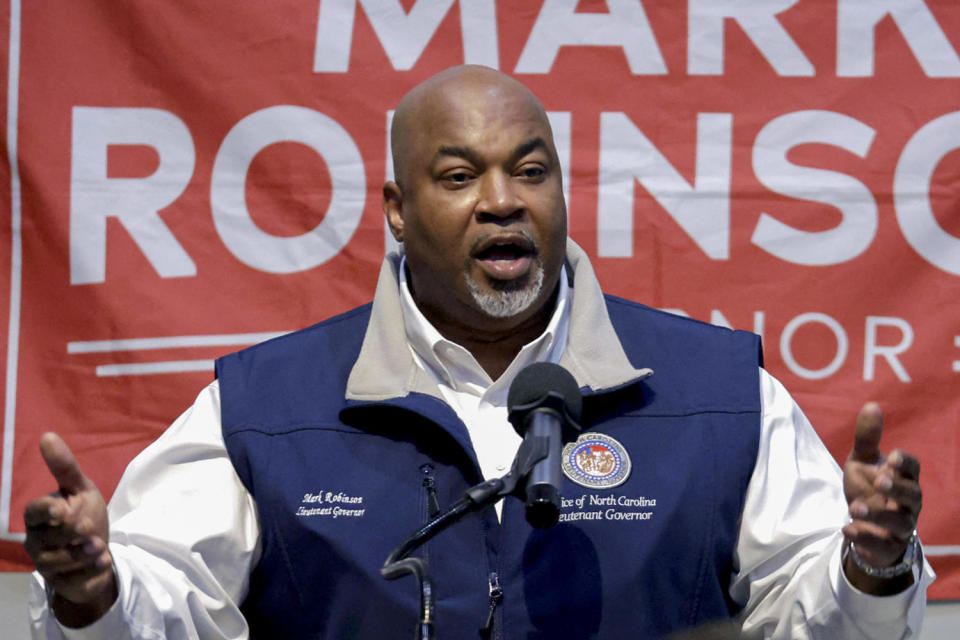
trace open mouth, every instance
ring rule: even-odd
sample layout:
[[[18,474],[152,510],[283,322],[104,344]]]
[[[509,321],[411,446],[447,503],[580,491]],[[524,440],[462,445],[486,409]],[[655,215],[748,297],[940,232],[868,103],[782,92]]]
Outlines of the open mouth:
[[[532,251],[528,248],[514,244],[495,244],[477,253],[475,257],[479,260],[491,260],[495,261],[506,260],[516,260],[531,255]]]
[[[482,241],[473,252],[473,256],[483,270],[489,277],[499,280],[511,280],[526,274],[529,270],[536,254],[535,245],[525,234],[506,234],[488,238]]]

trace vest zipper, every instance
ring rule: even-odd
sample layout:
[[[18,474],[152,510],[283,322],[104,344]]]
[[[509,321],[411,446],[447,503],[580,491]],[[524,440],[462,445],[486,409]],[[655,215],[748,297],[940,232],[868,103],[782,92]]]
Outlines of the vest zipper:
[[[423,464],[420,469],[423,475],[422,484],[426,493],[426,516],[425,521],[433,518],[440,513],[440,509],[437,489],[433,466],[429,464]]]
[[[422,478],[421,483],[423,490],[420,494],[420,508],[422,524],[425,524],[439,514],[440,510],[433,465],[429,464],[423,464],[420,468]],[[429,563],[430,551],[430,543],[425,541],[420,550],[420,556],[424,561]]]
[[[488,577],[489,591],[489,612],[485,624],[481,630],[482,637],[487,638],[499,637],[499,634],[493,635],[495,619],[495,614],[498,604],[503,600],[503,593],[499,582],[499,578],[497,572],[491,571]]]

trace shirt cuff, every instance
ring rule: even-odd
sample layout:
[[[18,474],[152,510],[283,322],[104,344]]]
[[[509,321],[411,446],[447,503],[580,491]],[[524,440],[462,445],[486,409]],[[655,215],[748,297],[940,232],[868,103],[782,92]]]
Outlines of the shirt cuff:
[[[84,627],[74,628],[64,626],[56,618],[49,603],[50,594],[42,577],[36,571],[31,578],[31,593],[29,603],[30,622],[34,638],[73,640],[100,640],[104,638],[118,639],[130,636],[124,623],[120,595],[115,601],[109,610],[98,620]]]
[[[66,627],[57,622],[64,640],[99,640],[105,638],[121,638],[130,634],[124,622],[120,596],[118,597],[108,611],[99,619],[87,626],[78,628]]]
[[[861,591],[851,584],[842,568],[842,549],[847,540],[843,539],[841,543],[834,551],[830,560],[830,572],[832,585],[839,607],[856,621],[868,621],[872,624],[883,625],[895,624],[899,621],[904,622],[913,634],[918,634],[922,620],[926,599],[926,589],[936,576],[923,556],[922,549],[918,555],[919,560],[912,569],[914,580],[912,585],[900,593],[882,596],[873,595]]]

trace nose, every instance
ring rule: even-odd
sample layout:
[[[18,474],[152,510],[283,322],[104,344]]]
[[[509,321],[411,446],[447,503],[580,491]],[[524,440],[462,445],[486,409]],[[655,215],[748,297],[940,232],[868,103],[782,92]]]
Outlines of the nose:
[[[511,176],[504,172],[492,171],[483,175],[481,179],[479,199],[476,205],[476,212],[478,219],[495,220],[501,220],[521,216],[525,207]]]

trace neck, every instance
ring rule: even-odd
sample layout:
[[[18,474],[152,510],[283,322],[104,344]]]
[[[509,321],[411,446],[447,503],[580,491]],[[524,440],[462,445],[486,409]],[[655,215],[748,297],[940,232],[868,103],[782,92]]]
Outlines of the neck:
[[[555,287],[554,293],[535,311],[512,318],[492,318],[486,315],[480,322],[468,324],[455,321],[445,313],[434,313],[428,309],[421,307],[422,312],[443,337],[462,346],[470,352],[492,380],[498,379],[525,345],[533,341],[546,330],[556,305],[557,292]]]

